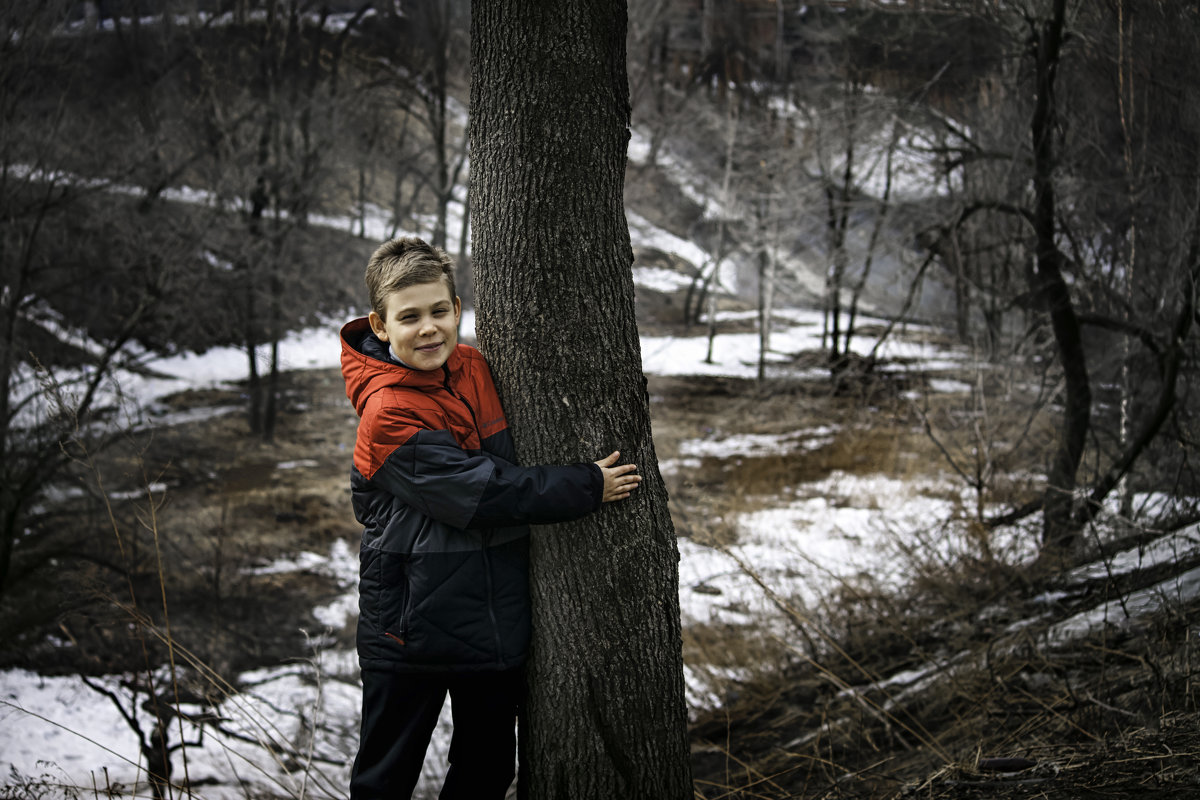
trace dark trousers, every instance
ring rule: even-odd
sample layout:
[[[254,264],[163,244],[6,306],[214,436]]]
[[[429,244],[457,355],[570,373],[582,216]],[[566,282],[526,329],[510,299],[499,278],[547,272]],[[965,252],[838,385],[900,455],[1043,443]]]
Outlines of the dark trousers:
[[[446,696],[450,694],[453,730],[448,758],[450,765],[439,796],[440,800],[502,800],[513,778],[516,746],[515,724],[518,706],[524,693],[523,669],[498,672],[452,673],[397,673],[369,670],[362,671],[363,699],[360,744],[351,775],[351,800],[408,800],[418,781],[430,739]]]

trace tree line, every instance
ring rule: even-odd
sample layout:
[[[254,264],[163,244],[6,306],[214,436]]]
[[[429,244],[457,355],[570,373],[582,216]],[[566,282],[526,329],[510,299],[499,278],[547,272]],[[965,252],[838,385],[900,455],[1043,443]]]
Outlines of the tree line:
[[[691,231],[713,255],[699,270],[684,315],[689,322],[702,320],[725,259],[738,259],[758,276],[762,355],[770,351],[771,300],[780,292],[824,308],[826,356],[834,382],[847,370],[873,370],[882,339],[903,319],[942,319],[987,365],[970,401],[975,433],[930,421],[951,465],[980,495],[980,522],[1000,527],[1041,511],[1046,552],[1070,550],[1088,524],[1114,496],[1127,514],[1134,492],[1194,493],[1194,415],[1185,402],[1194,372],[1199,195],[1191,108],[1200,78],[1189,54],[1200,30],[1195,8],[1140,0],[981,2],[817,3],[785,11],[782,3],[706,3],[700,11],[679,3],[632,4],[630,68],[635,120],[650,130],[650,167],[665,143],[705,164],[719,200]],[[985,408],[1015,410],[1002,367],[1032,365],[1041,388],[1008,423]],[[995,485],[1003,463],[1044,469],[1045,483],[1014,490]],[[883,309],[894,323],[863,341],[856,323],[863,309]],[[986,516],[984,499],[1013,505],[1008,513]],[[680,146],[681,130],[704,131]]]
[[[368,218],[388,236],[430,214],[436,241],[446,243],[447,213],[464,159],[465,120],[450,112],[456,82],[463,82],[464,4],[430,4],[427,14],[373,13],[369,3],[334,11],[329,3],[101,3],[99,16],[83,14],[77,2],[6,3],[0,47],[0,100],[5,122],[0,137],[3,294],[0,298],[0,453],[4,488],[0,503],[0,595],[10,579],[72,547],[55,536],[22,537],[22,530],[54,529],[55,510],[33,510],[40,489],[57,481],[76,483],[68,440],[100,448],[117,430],[121,398],[113,377],[119,369],[140,371],[153,356],[234,345],[247,355],[247,424],[251,433],[269,440],[275,435],[279,392],[279,340],[290,330],[344,313],[358,301]]]
[[[1145,0],[1025,0],[1013,3],[807,3],[813,24],[763,57],[737,53],[738,31],[709,28],[703,69],[679,70],[672,60],[673,4],[640,2],[620,2],[588,4],[566,16],[501,2],[362,5],[335,12],[331,4],[238,1],[221,16],[184,2],[192,23],[179,23],[166,1],[157,21],[118,14],[73,24],[71,2],[8,4],[0,62],[3,361],[0,590],[77,546],[61,524],[65,509],[37,506],[38,490],[71,474],[84,447],[103,446],[104,381],[137,342],[150,351],[234,342],[248,353],[250,429],[272,436],[279,336],[311,312],[349,301],[363,260],[313,220],[353,208],[359,235],[379,207],[395,229],[428,212],[435,242],[450,242],[450,209],[463,199],[465,47],[473,47],[470,140],[476,174],[458,238],[461,255],[472,218],[481,273],[480,335],[528,456],[567,460],[613,436],[652,473],[641,503],[581,534],[596,548],[581,578],[578,552],[552,537],[536,541],[535,587],[544,638],[534,655],[546,692],[531,699],[531,713],[550,721],[530,741],[550,776],[577,795],[683,796],[686,779],[673,534],[656,474],[632,314],[629,241],[622,210],[626,124],[650,131],[649,169],[668,146],[709,168],[721,205],[686,231],[713,255],[700,269],[691,314],[710,320],[723,259],[742,259],[758,276],[762,353],[768,353],[774,294],[807,289],[824,310],[831,381],[874,368],[875,350],[856,352],[858,316],[885,284],[901,287],[897,322],[912,314],[926,280],[948,287],[955,333],[981,355],[969,429],[930,434],[966,437],[946,458],[978,492],[980,522],[999,526],[1041,511],[1046,553],[1068,552],[1110,495],[1152,490],[1194,492],[1195,417],[1190,404],[1200,235],[1193,48],[1200,23],[1195,9]],[[1000,463],[1034,465],[1045,476],[1012,496],[1011,513],[989,518]],[[1029,392],[997,378],[1012,361],[1035,368],[1035,396],[999,436],[992,408]],[[532,307],[558,323],[538,338],[513,333]],[[591,765],[583,778],[547,755],[569,728],[571,760]],[[549,602],[577,583],[608,610]],[[625,402],[598,408],[597,376],[614,377]],[[83,347],[63,345],[62,328],[87,331]],[[564,405],[524,402],[530,385]],[[969,30],[975,48],[939,48]],[[180,186],[204,193],[205,202],[179,202]],[[930,191],[905,193],[915,175]],[[894,56],[926,53],[916,66]],[[513,81],[523,100],[512,112]]]

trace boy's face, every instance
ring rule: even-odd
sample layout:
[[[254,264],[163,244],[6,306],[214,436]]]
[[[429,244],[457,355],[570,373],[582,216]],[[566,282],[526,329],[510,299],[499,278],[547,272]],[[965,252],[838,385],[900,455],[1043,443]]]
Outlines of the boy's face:
[[[416,284],[389,294],[386,299],[386,318],[382,318],[373,310],[368,317],[373,331],[380,340],[389,344],[395,355],[406,364],[415,369],[426,371],[438,369],[444,364],[457,344],[457,332],[461,311],[460,298],[450,296],[450,289],[443,280]]]

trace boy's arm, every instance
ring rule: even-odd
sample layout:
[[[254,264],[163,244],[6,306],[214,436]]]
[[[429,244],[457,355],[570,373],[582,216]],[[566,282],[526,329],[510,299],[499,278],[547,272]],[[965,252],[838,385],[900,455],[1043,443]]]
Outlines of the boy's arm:
[[[481,495],[472,519],[465,527],[491,527],[515,524],[543,524],[573,520],[599,509],[603,499],[604,479],[602,471],[595,463],[581,463],[566,465],[519,466],[486,451],[482,456],[492,462],[493,468],[490,478]]]
[[[603,500],[604,474],[598,464],[586,463],[562,466],[521,467],[489,454],[472,455],[462,449],[448,431],[427,429],[399,409],[380,409],[372,435],[371,447],[381,455],[378,468],[364,477],[433,519],[458,528],[487,527],[558,522],[579,518],[597,509]]]

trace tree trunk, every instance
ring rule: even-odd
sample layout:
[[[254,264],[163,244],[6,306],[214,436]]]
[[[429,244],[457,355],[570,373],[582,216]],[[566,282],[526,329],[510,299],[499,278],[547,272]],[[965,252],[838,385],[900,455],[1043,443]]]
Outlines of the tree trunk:
[[[654,450],[634,310],[631,248],[623,207],[623,181],[630,111],[625,66],[625,6],[618,0],[596,0],[552,7],[515,0],[477,0],[472,5],[471,192],[478,340],[492,367],[523,463],[589,462],[619,448],[623,460],[637,463],[645,480],[634,495],[576,523],[537,528],[532,539],[533,644],[529,664],[530,693],[522,735],[522,795],[534,798],[691,798],[678,599],[678,550]]]
[[[248,314],[245,330],[245,347],[248,359],[247,393],[249,400],[247,418],[250,434],[259,435],[262,429],[262,385],[259,376],[257,358],[257,338],[254,332],[255,321]],[[254,310],[253,297],[249,295],[248,299],[250,312]]]
[[[1054,93],[1054,79],[1057,71],[1065,21],[1065,0],[1055,0],[1051,17],[1038,33],[1035,43],[1037,94],[1031,128],[1034,157],[1033,181],[1036,199],[1034,218],[1037,249],[1031,290],[1050,316],[1066,387],[1063,422],[1049,467],[1043,505],[1044,522],[1043,545],[1058,550],[1069,548],[1077,534],[1078,524],[1074,518],[1074,495],[1078,470],[1090,425],[1091,395],[1080,327],[1062,271],[1063,256],[1056,243],[1056,199],[1053,182],[1055,162],[1054,141],[1058,124]]]
[[[759,255],[759,350],[756,374],[756,378],[760,383],[766,378],[766,362],[770,347],[770,339],[773,311],[776,271],[775,243],[778,238],[778,233],[768,236],[764,225],[763,247]],[[766,216],[770,215],[769,204]]]
[[[873,268],[874,259],[891,207],[890,197],[893,185],[895,152],[899,145],[901,134],[901,128],[897,121],[893,121],[892,132],[885,160],[885,186],[875,217],[864,261],[859,277],[852,286],[842,351],[848,356],[851,352],[860,300]]]

